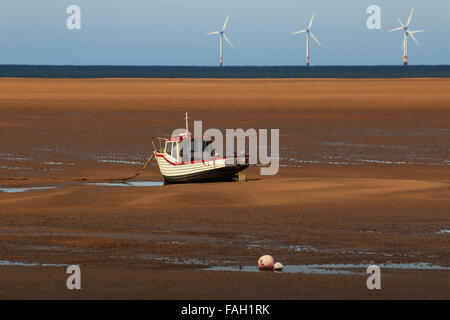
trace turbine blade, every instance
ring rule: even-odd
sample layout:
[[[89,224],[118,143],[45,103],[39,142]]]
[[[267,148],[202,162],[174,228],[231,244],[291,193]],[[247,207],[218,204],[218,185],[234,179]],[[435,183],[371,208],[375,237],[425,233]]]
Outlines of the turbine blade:
[[[310,22],[307,29],[309,30],[311,27],[315,16],[315,12],[314,11],[310,20]]]
[[[205,34],[207,35],[211,35],[220,34],[220,32],[218,31],[214,31],[216,32],[212,32]]]
[[[321,46],[321,44],[318,40],[312,33],[311,31],[310,34],[311,36],[318,45]]]
[[[298,30],[300,31],[292,32],[291,35],[300,34],[306,32],[306,30]]]
[[[411,11],[411,12],[406,24],[406,27],[408,27],[411,21],[413,15],[414,9],[413,7]]]
[[[409,31],[410,34],[414,34],[418,33],[425,32],[425,30],[417,30],[415,31]]]
[[[399,22],[403,29],[405,27],[402,21],[397,17],[398,22]]]
[[[402,30],[403,28],[404,27],[400,27],[396,28],[389,30],[389,32],[398,31]]]
[[[409,34],[414,41],[418,46],[420,46],[419,42],[417,40],[414,36],[414,35],[410,33],[411,34]]]
[[[223,35],[225,39],[232,48],[234,48],[231,42],[225,34],[223,34]]]
[[[229,15],[227,15],[227,17],[223,26],[222,31],[222,33],[225,29],[227,25],[229,17]]]

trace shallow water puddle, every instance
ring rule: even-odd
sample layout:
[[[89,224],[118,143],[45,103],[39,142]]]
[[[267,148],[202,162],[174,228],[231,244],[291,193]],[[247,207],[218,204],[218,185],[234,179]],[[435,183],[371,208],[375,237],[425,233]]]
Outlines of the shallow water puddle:
[[[129,182],[109,183],[86,183],[86,185],[108,186],[117,187],[131,187],[129,186],[138,187],[148,187],[163,186],[164,182],[146,181],[134,181],[133,182]]]
[[[0,266],[16,266],[35,267],[59,267],[70,266],[67,264],[62,264],[44,263],[38,263],[34,262],[30,263],[26,262],[17,262],[5,260],[0,260]]]
[[[349,275],[366,274],[366,270],[369,264],[313,264],[309,265],[285,265],[282,271],[274,271],[278,273],[293,273],[316,274],[338,274]],[[429,263],[382,263],[377,265],[382,269],[416,270],[450,270],[450,268],[441,266],[433,265]],[[253,272],[273,272],[271,271],[261,271],[255,266],[215,266],[202,269],[200,270],[209,271],[230,271]],[[356,271],[355,269],[360,269],[360,271]]]
[[[141,259],[146,260],[150,260],[158,262],[162,262],[167,264],[182,265],[204,265],[202,266],[221,263],[232,263],[232,261],[226,261],[228,260],[223,261],[215,260],[205,260],[193,259],[173,258],[161,257],[151,254],[140,254],[138,257]]]
[[[0,169],[15,170],[30,170],[33,168],[29,167],[21,167],[15,166],[17,167],[9,166],[0,166]]]
[[[150,187],[163,186],[164,184],[163,182],[147,181],[129,181],[131,182],[105,183],[83,183],[83,185],[96,186],[101,186],[122,187]],[[11,188],[0,188],[0,192],[9,193],[17,193],[36,190],[45,190],[63,187],[64,186],[46,186],[44,187],[29,187],[17,188],[19,187]]]
[[[106,163],[117,163],[121,164],[138,165],[142,165],[143,163],[139,161],[120,160],[107,159],[100,159],[102,160],[97,160],[97,162]]]
[[[313,267],[309,265],[289,265],[284,267],[282,271],[262,270],[258,269],[258,267],[254,266],[242,266],[238,267],[232,266],[218,266],[206,268],[201,270],[208,271],[230,271],[253,272],[264,272],[287,273],[293,273],[316,274],[343,274],[350,275],[363,274],[359,272],[350,271],[346,270],[338,270],[327,268],[319,268]]]
[[[29,191],[36,190],[44,190],[53,189],[57,187],[29,187],[27,188],[0,188],[0,192],[11,193],[17,193]]]

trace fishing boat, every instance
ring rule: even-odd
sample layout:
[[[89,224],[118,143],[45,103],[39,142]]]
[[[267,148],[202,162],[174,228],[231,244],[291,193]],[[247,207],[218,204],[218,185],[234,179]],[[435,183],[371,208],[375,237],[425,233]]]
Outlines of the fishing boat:
[[[167,139],[159,138],[161,145],[159,149],[155,150],[154,155],[156,159],[165,184],[176,183],[206,182],[215,181],[231,181],[236,180],[240,172],[248,168],[248,155],[238,157],[235,152],[233,157],[227,157],[216,153],[215,151],[210,153],[206,152],[208,146],[214,141],[212,137],[196,137],[192,136],[188,129],[188,116],[186,112],[186,132]],[[198,159],[197,153],[193,151],[201,149],[201,157]],[[208,154],[207,158],[204,154]]]

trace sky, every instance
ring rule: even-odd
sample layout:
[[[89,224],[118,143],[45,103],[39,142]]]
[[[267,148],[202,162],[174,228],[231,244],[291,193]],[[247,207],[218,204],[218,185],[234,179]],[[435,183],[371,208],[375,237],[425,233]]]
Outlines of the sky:
[[[410,27],[427,31],[416,35],[421,46],[409,41],[409,64],[450,64],[450,43],[448,33],[450,29],[450,0],[319,0],[313,1],[291,0],[230,0],[226,1],[210,0],[36,0],[0,0],[0,64],[103,65],[181,65],[214,66],[218,64],[219,44],[218,37],[204,35],[221,28],[228,13],[230,17],[226,33],[234,45],[233,49],[224,44],[224,65],[305,65],[305,34],[290,36],[290,32],[306,28],[313,11],[317,13],[311,30],[323,45],[311,44],[311,65],[397,65],[402,63],[402,32],[390,32],[386,31],[398,26],[397,16],[405,22],[412,7],[416,9]],[[78,5],[81,9],[81,30],[69,30],[65,23],[69,16],[66,12],[68,5]],[[365,24],[369,16],[366,12],[369,5],[378,5],[381,10],[381,30],[369,30]]]

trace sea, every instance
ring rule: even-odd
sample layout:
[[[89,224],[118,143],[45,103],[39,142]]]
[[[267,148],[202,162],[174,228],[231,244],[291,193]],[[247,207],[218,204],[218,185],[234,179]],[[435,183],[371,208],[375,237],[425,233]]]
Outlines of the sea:
[[[53,65],[0,65],[0,77],[19,78],[227,78],[234,79],[271,78],[446,78],[450,77],[450,65],[429,65],[391,66],[312,66],[308,67],[302,66],[226,66],[222,67],[206,66],[117,66],[95,65],[85,66],[65,65],[61,66]]]

